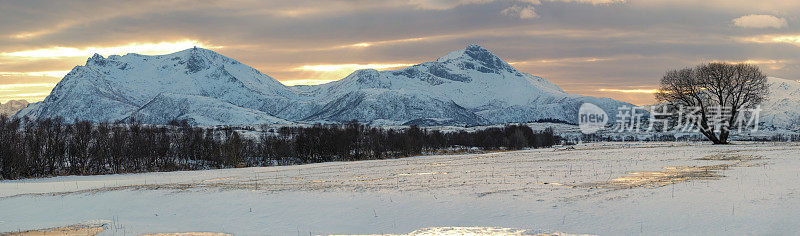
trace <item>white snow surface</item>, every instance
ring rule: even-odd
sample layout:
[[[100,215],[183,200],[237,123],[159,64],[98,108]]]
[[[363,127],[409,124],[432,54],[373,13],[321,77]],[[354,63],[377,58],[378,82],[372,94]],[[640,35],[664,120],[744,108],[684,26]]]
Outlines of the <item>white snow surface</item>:
[[[428,156],[387,160],[321,163],[305,165],[118,175],[56,177],[52,178],[0,181],[0,232],[46,228],[88,222],[110,222],[101,235],[184,232],[219,232],[240,235],[392,234],[433,235],[442,232],[506,235],[552,233],[615,235],[702,235],[739,234],[780,235],[795,234],[798,227],[800,206],[800,145],[796,143],[739,143],[735,145],[714,145],[677,142],[673,143],[597,143],[555,148],[479,154]],[[581,187],[587,183],[608,181],[643,171],[660,171],[667,167],[733,164],[728,160],[697,160],[714,155],[747,156],[761,158],[712,172],[719,177],[695,179],[654,187],[615,189]]]

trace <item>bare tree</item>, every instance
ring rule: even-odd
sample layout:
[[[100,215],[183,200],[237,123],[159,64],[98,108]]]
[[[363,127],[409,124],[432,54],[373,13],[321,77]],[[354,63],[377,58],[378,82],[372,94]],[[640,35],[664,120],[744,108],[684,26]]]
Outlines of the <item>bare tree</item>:
[[[731,128],[736,122],[741,112],[745,109],[753,108],[762,102],[768,94],[768,88],[766,82],[766,77],[757,66],[746,64],[711,63],[699,65],[693,68],[688,68],[667,71],[661,80],[659,92],[655,95],[657,100],[664,102],[674,109],[681,107],[693,107],[698,109],[699,117],[697,124],[700,132],[715,144],[727,144]],[[715,120],[721,117],[724,119]]]

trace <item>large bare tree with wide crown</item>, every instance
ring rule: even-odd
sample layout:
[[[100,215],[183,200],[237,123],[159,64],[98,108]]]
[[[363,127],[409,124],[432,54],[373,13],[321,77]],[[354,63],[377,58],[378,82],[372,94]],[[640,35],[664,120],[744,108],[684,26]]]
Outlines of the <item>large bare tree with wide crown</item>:
[[[727,144],[731,129],[744,110],[753,108],[760,104],[766,97],[768,93],[768,88],[766,82],[766,77],[757,66],[748,64],[712,63],[698,65],[693,68],[688,68],[667,71],[660,82],[660,89],[655,95],[657,100],[674,109],[689,107],[694,108],[700,118],[696,120],[698,130],[711,141],[715,144]]]

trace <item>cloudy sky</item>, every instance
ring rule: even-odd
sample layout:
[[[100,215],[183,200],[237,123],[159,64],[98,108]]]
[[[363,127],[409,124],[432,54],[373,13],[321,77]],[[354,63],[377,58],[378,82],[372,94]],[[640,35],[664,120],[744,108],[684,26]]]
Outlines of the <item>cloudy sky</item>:
[[[0,0],[0,103],[11,99],[42,100],[63,75],[96,52],[105,55],[128,53],[164,54],[195,46],[208,48],[247,64],[287,84],[313,84],[339,79],[359,68],[394,69],[431,60],[471,44],[482,45],[524,72],[544,77],[571,93],[608,97],[639,104],[653,103],[652,93],[665,70],[711,61],[744,62],[757,64],[770,76],[800,80],[800,1],[771,0],[753,1],[711,0],[400,0],[377,1],[373,0],[213,1],[22,1]]]

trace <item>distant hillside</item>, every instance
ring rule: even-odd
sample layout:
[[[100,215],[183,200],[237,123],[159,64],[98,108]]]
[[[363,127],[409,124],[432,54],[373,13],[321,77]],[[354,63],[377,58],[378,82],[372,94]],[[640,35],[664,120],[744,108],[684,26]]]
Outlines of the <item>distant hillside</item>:
[[[0,103],[0,114],[10,116],[14,115],[14,114],[28,106],[28,102],[24,100],[11,100],[6,103]]]

